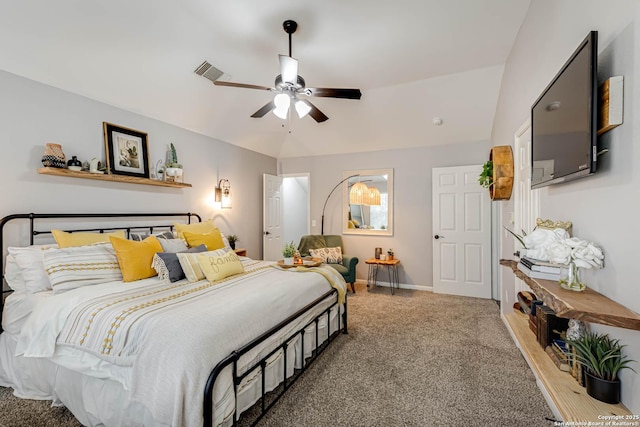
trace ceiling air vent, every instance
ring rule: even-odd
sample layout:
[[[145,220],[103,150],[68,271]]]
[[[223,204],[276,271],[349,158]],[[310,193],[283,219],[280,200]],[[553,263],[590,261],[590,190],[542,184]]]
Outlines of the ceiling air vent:
[[[219,79],[224,73],[224,72],[218,69],[211,64],[205,61],[194,70],[195,73],[208,79],[213,82]]]

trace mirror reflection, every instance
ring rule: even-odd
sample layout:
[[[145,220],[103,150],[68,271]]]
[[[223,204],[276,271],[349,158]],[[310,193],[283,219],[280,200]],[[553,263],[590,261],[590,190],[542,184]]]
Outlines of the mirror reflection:
[[[379,169],[375,170],[344,171],[344,178],[349,177],[343,189],[343,203],[345,207],[345,212],[343,224],[343,234],[392,235],[393,199],[393,169]]]

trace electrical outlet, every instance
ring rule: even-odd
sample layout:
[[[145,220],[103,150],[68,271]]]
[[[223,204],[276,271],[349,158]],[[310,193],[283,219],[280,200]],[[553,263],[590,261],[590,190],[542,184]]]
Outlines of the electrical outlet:
[[[316,227],[316,220],[314,219],[312,219],[311,224],[312,227]]]

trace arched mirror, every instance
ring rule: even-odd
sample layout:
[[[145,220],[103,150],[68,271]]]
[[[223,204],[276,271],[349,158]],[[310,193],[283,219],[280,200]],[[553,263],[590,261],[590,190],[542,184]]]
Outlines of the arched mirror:
[[[393,235],[393,169],[376,169],[372,170],[362,170],[344,171],[344,177],[347,181],[343,187],[343,234],[374,235]]]

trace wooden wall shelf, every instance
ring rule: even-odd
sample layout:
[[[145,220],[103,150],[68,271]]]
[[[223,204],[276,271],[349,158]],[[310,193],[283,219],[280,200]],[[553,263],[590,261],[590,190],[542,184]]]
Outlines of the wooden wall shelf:
[[[625,416],[631,415],[630,411],[622,404],[611,405],[597,400],[588,395],[585,390],[570,374],[559,369],[539,344],[534,333],[529,329],[528,318],[512,311],[510,307],[502,307],[502,318],[514,341],[535,375],[539,386],[555,415],[566,422],[586,423],[590,422],[595,423],[602,422],[602,416],[614,415]],[[601,294],[590,289],[580,292],[562,289],[557,282],[530,278],[517,268],[517,261],[502,259],[499,264],[512,269],[515,275],[526,283],[540,300],[552,308],[558,316],[630,329],[640,330],[640,315],[613,301]]]
[[[588,288],[582,292],[578,292],[562,289],[556,281],[537,279],[531,279],[518,269],[516,261],[502,259],[500,264],[511,268],[516,276],[522,280],[530,287],[537,297],[554,310],[557,316],[634,330],[640,330],[640,315],[599,293]]]
[[[61,176],[106,181],[148,185],[168,187],[179,188],[185,188],[192,187],[192,185],[187,183],[176,183],[124,175],[106,174],[98,174],[82,171],[77,172],[66,169],[47,167],[42,167],[38,169],[38,174]]]
[[[503,315],[503,319],[514,340],[546,393],[547,398],[551,400],[555,415],[560,417],[566,422],[580,422],[586,423],[590,422],[595,423],[602,422],[602,416],[613,415],[627,416],[632,414],[623,404],[612,405],[597,400],[589,396],[586,392],[570,374],[559,370],[551,359],[539,345],[534,335],[529,328],[527,318],[515,313]]]

